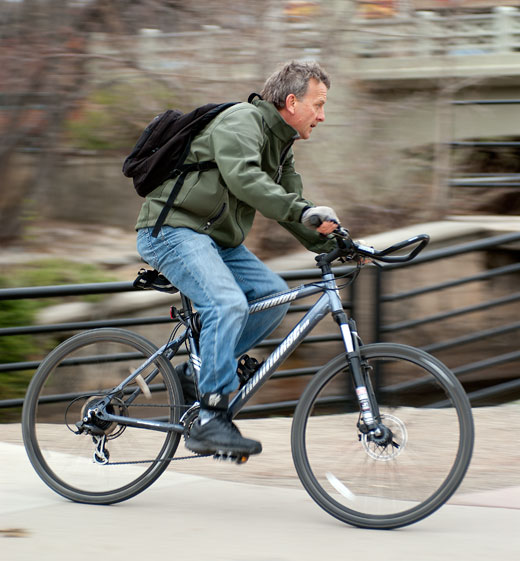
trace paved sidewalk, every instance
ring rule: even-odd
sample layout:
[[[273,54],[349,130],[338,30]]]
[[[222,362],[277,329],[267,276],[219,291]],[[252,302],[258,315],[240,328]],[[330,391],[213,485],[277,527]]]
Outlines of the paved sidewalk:
[[[454,501],[420,523],[399,530],[383,531],[360,530],[338,522],[316,506],[303,490],[230,482],[197,475],[180,474],[169,468],[153,486],[135,498],[117,505],[102,507],[75,504],[56,495],[43,484],[32,469],[21,444],[0,443],[1,472],[0,479],[0,549],[2,561],[54,561],[63,559],[90,560],[94,557],[129,561],[160,558],[186,560],[231,561],[290,561],[355,559],[361,557],[386,561],[469,560],[517,560],[520,550],[520,488],[456,496]]]

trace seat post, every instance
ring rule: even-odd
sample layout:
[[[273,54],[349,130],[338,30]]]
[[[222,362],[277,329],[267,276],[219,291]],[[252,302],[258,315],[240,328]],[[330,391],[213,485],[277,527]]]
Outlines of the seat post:
[[[182,310],[186,316],[190,316],[193,312],[191,300],[181,292],[180,293],[182,306]]]

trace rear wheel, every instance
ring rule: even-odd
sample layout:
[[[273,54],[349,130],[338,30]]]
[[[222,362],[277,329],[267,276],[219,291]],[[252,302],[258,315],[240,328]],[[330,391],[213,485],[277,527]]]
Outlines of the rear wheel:
[[[311,381],[302,395],[294,415],[292,430],[292,448],[295,467],[304,486],[315,501],[330,514],[345,522],[359,527],[388,529],[411,524],[429,515],[446,502],[459,486],[470,463],[474,437],[471,407],[462,387],[451,371],[435,358],[419,350],[402,345],[372,344],[361,348],[367,389],[378,387],[377,400],[381,416],[381,430],[378,436],[370,435],[359,422],[359,407],[352,384],[350,370],[344,355],[339,356],[327,364]]]
[[[141,364],[158,349],[144,338],[132,332],[119,329],[99,329],[78,334],[62,343],[44,359],[30,383],[23,408],[22,423],[24,442],[30,461],[43,481],[56,492],[74,501],[95,504],[115,503],[133,497],[153,483],[166,468],[179,443],[180,434],[172,432],[166,433],[130,427],[97,419],[91,423],[91,429],[78,434],[77,425],[105,394],[124,380]],[[121,394],[113,398],[106,409],[111,414],[177,423],[185,408],[180,384],[171,364],[162,357],[157,357]]]

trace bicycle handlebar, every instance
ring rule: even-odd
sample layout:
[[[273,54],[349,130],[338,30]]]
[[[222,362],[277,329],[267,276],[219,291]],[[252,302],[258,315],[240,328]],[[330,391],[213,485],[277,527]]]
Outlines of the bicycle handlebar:
[[[389,263],[399,263],[411,261],[424,249],[429,242],[430,238],[427,234],[423,234],[417,235],[397,243],[382,250],[376,250],[372,247],[353,241],[348,231],[340,225],[334,233],[337,239],[338,247],[326,254],[326,262],[330,263],[339,258],[344,257],[352,259],[357,256],[367,257],[373,260]],[[395,252],[414,245],[414,249],[405,255],[391,255]]]

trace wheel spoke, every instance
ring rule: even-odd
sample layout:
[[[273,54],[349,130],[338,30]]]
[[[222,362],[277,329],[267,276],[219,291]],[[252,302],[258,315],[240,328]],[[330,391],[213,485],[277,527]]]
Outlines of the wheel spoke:
[[[29,388],[25,402],[22,422],[25,443],[31,462],[42,479],[57,492],[78,502],[106,503],[117,502],[135,495],[153,482],[167,466],[165,459],[172,457],[180,439],[177,433],[161,433],[126,426],[99,418],[94,411],[106,400],[110,399],[105,411],[118,416],[151,419],[163,418],[170,423],[178,423],[181,412],[182,392],[169,362],[159,357],[141,374],[142,378],[132,382],[121,392],[109,399],[111,389],[121,383],[142,363],[156,351],[156,347],[135,333],[116,329],[103,329],[83,333],[64,342],[43,361]],[[142,458],[156,458],[151,464],[136,464]],[[153,379],[153,386],[144,381]]]

